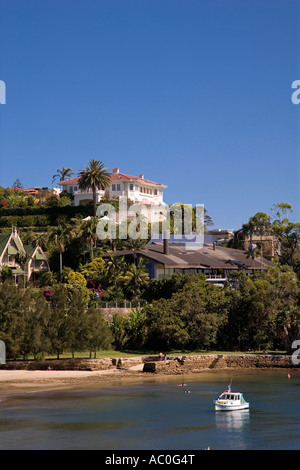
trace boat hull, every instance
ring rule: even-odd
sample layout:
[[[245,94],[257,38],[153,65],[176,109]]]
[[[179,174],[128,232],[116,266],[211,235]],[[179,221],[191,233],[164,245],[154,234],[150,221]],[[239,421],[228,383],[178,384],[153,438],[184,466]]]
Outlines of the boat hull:
[[[237,404],[235,405],[231,404],[227,404],[215,403],[215,411],[231,411],[240,410],[249,409],[249,403]]]

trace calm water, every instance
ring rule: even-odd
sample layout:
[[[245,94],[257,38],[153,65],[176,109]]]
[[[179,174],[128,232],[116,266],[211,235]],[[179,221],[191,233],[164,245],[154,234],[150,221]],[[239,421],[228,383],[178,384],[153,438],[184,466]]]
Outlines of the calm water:
[[[287,372],[283,370],[274,372],[258,371],[250,373],[216,373],[191,378],[180,376],[176,379],[156,378],[143,384],[126,385],[101,388],[91,387],[84,390],[69,389],[64,391],[39,392],[19,394],[1,402],[0,449],[94,449],[117,450],[203,450],[209,446],[213,450],[232,449],[237,450],[282,449],[286,450],[300,449],[300,373],[290,372],[292,378],[287,379]],[[232,378],[232,391],[242,391],[250,405],[250,410],[230,412],[215,412],[212,401],[227,386]],[[178,386],[182,382],[186,382],[186,388]],[[184,393],[187,389],[192,393]]]

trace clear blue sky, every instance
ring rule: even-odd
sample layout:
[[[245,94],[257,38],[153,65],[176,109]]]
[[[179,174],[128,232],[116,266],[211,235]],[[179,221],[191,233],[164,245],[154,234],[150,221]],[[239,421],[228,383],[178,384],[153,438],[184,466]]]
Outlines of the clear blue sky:
[[[0,79],[6,83],[6,105],[0,105],[0,186],[10,187],[18,177],[24,187],[49,186],[58,168],[71,167],[76,174],[92,158],[102,160],[108,169],[118,166],[121,172],[136,175],[143,173],[145,178],[166,184],[165,201],[171,203],[203,204],[215,223],[215,228],[238,228],[258,211],[269,212],[274,203],[289,202],[294,208],[293,220],[300,221],[299,194],[300,105],[291,104],[291,82],[300,79],[300,0],[0,0]]]

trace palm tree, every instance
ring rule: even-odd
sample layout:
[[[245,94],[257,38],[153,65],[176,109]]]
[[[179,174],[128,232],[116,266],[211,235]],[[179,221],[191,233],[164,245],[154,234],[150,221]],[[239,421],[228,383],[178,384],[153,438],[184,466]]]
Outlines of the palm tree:
[[[97,218],[92,218],[88,220],[84,220],[82,223],[82,239],[87,241],[89,244],[90,255],[90,259],[93,260],[94,256],[94,247],[97,243],[98,238],[96,230],[97,226],[98,220]]]
[[[74,173],[71,168],[67,168],[63,167],[62,169],[57,169],[57,173],[54,175],[53,176],[52,184],[58,177],[59,179],[59,181],[63,181],[66,179],[70,178]]]
[[[21,266],[21,270],[22,268],[24,273],[23,276],[24,290],[25,292],[26,282],[26,275],[25,271],[26,265],[30,259],[30,255],[25,251],[21,251],[17,253],[15,257],[15,261]],[[27,275],[28,277],[28,272]]]
[[[49,234],[48,241],[53,243],[58,249],[60,258],[60,282],[62,282],[62,272],[63,262],[62,255],[65,250],[65,243],[67,242],[71,235],[70,228],[70,226],[66,224],[60,224],[59,226],[53,227]]]
[[[107,262],[106,267],[109,277],[112,281],[115,288],[117,288],[117,284],[120,279],[122,279],[122,272],[124,271],[125,263],[124,257],[110,255],[110,257]]]
[[[135,238],[129,238],[125,241],[124,246],[124,247],[131,251],[132,251],[134,262],[135,265],[137,261],[137,256],[138,252],[143,251],[146,249],[146,242],[148,241],[140,238],[133,239]]]
[[[140,288],[146,285],[149,279],[149,273],[146,269],[144,259],[140,258],[137,264],[133,264],[129,265],[125,273],[121,278],[129,294],[137,297],[140,292]]]
[[[110,186],[111,182],[110,175],[108,171],[104,166],[104,164],[100,161],[92,159],[88,161],[88,166],[85,166],[86,169],[79,172],[80,179],[78,183],[79,188],[85,190],[91,187],[93,195],[93,201],[94,215],[96,218],[96,194],[97,190],[104,189]]]

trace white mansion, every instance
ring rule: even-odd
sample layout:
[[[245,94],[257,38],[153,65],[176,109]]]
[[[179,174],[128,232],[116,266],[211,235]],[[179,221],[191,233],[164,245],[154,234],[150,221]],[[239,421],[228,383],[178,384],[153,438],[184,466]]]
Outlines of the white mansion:
[[[119,172],[119,168],[113,168],[112,172],[110,176],[111,180],[111,185],[104,190],[97,190],[96,196],[97,198],[97,203],[104,199],[104,198],[113,199],[121,197],[131,200],[135,203],[139,203],[147,206],[151,205],[160,206],[164,206],[163,197],[163,189],[167,188],[167,186],[163,184],[157,183],[144,179],[144,175],[133,176],[125,174]],[[80,190],[78,184],[80,177],[76,178],[72,178],[58,183],[62,188],[62,190],[73,196],[73,203],[75,206],[88,204],[93,201],[92,189]]]

